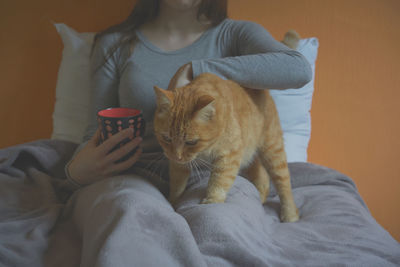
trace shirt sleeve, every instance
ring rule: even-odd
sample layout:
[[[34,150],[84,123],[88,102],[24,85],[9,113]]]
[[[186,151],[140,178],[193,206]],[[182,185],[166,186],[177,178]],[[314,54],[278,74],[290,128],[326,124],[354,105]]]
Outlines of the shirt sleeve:
[[[274,39],[268,31],[260,25],[252,22],[244,21],[231,21],[230,25],[221,31],[218,44],[224,47],[230,51],[230,56],[216,59],[196,60],[192,62],[193,74],[195,77],[204,72],[211,72],[225,79],[233,80],[246,87],[256,89],[278,89],[299,88],[303,86],[312,79],[312,74],[311,67],[306,59],[298,52],[287,47]]]
[[[98,41],[93,49],[90,61],[90,91],[89,98],[90,96],[89,111],[89,122],[85,130],[83,141],[77,148],[69,161],[65,167],[65,174],[70,185],[75,189],[79,188],[81,186],[72,179],[69,174],[68,168],[75,156],[84,148],[88,141],[93,136],[96,131],[98,126],[97,121],[97,112],[102,109],[110,107],[114,107],[119,104],[118,97],[118,86],[119,84],[118,71],[116,58],[118,57],[118,52],[113,54],[111,57],[108,57],[108,52],[115,39],[110,36],[105,36]]]
[[[119,83],[118,64],[117,66],[118,58],[118,50],[110,56],[108,56],[109,50],[115,43],[115,38],[111,35],[106,35],[98,40],[93,50],[90,63],[90,73],[91,77],[90,88],[89,120],[89,122],[84,135],[83,141],[89,140],[94,134],[98,126],[97,121],[97,112],[100,110],[111,107],[117,107],[119,104],[118,91]]]

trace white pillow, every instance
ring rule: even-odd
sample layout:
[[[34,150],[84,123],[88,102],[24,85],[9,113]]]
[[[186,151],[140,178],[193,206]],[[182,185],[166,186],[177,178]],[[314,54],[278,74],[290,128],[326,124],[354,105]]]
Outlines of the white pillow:
[[[298,89],[278,90],[269,90],[275,102],[279,114],[282,127],[284,134],[285,149],[287,156],[288,162],[307,162],[307,150],[311,133],[311,117],[310,113],[314,88],[315,68],[315,64],[317,56],[319,43],[317,38],[310,38],[306,39],[301,39],[297,49],[309,62],[312,68],[312,80],[303,87]]]
[[[56,92],[56,98],[55,109],[53,115],[53,130],[52,139],[58,139],[81,143],[85,129],[88,123],[89,86],[89,59],[90,51],[94,36],[94,33],[79,33],[64,24],[54,24],[63,41],[64,47],[62,59],[59,70]],[[311,131],[311,120],[310,113],[314,84],[315,63],[318,49],[318,42],[317,38],[301,39],[297,50],[303,54],[311,64],[313,72],[313,79],[306,85],[300,89],[276,90],[270,90],[271,94],[275,101],[280,118],[284,135],[286,153],[289,162],[299,161],[303,162],[307,162],[307,149]]]
[[[64,46],[61,63],[59,68],[56,89],[56,100],[53,115],[53,130],[51,138],[69,141],[77,143],[81,143],[86,126],[88,124],[89,108],[89,59],[91,47],[95,33],[79,33],[64,24],[54,24],[57,30],[62,39]]]

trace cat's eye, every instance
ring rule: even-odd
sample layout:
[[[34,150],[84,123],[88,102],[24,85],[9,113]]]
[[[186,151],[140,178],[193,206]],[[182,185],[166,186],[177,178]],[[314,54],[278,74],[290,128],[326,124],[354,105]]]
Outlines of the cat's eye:
[[[172,142],[171,141],[171,137],[170,139],[167,135],[162,135],[163,140],[168,143]]]
[[[197,144],[198,142],[198,140],[189,140],[191,141],[186,141],[185,144],[191,146],[193,146]]]

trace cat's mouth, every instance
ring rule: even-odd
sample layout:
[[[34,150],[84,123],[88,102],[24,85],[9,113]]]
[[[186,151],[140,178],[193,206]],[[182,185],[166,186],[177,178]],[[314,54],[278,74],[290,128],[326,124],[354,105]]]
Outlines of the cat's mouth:
[[[189,164],[191,161],[192,160],[175,160],[176,163],[183,165]]]
[[[174,155],[170,155],[166,153],[164,153],[165,155],[168,159],[173,161],[179,164],[188,164],[194,160],[193,158],[178,158],[178,157]]]
[[[176,163],[184,165],[184,164],[188,164],[193,160],[189,159],[179,159],[175,157],[176,158],[169,159],[175,161]]]

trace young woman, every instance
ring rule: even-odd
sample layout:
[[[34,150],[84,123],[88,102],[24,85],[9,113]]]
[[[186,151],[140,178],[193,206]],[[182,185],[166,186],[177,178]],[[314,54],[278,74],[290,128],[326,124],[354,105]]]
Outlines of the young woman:
[[[112,254],[106,244],[112,236],[118,236],[125,240],[125,236],[109,224],[101,227],[93,227],[93,220],[101,220],[117,222],[130,218],[132,224],[140,225],[138,216],[134,216],[137,205],[147,205],[148,213],[139,216],[152,216],[162,221],[168,231],[162,238],[169,241],[168,236],[179,236],[179,232],[191,231],[188,223],[183,219],[178,226],[173,218],[182,216],[173,210],[162,193],[165,189],[166,183],[149,182],[149,178],[142,172],[133,170],[145,169],[145,162],[153,159],[161,150],[152,132],[152,122],[156,104],[153,86],[164,88],[182,86],[201,73],[210,72],[227,79],[231,79],[248,88],[262,89],[269,88],[280,89],[301,87],[311,79],[311,69],[305,58],[299,53],[290,49],[278,42],[262,27],[256,23],[227,19],[227,0],[139,0],[130,16],[123,22],[98,34],[92,52],[91,121],[87,128],[85,139],[66,168],[70,181],[76,185],[87,185],[75,193],[74,213],[82,216],[75,216],[77,224],[83,236],[82,266],[94,266],[102,253]],[[96,114],[101,108],[118,107],[130,107],[142,110],[148,125],[144,139],[136,138],[112,153],[108,153],[116,144],[132,134],[129,129],[120,132],[103,143],[99,144],[100,135],[97,129]],[[120,256],[129,259],[130,266],[158,266],[157,256],[147,256],[156,247],[163,251],[189,249],[178,244],[173,244],[140,244],[140,251],[116,252]],[[190,251],[193,255],[193,263],[180,263],[189,266],[197,266],[202,260],[198,251]],[[124,162],[115,162],[140,144],[140,148],[136,154]],[[139,228],[128,233],[132,241],[143,234]],[[139,256],[148,257],[145,261],[138,260]]]

